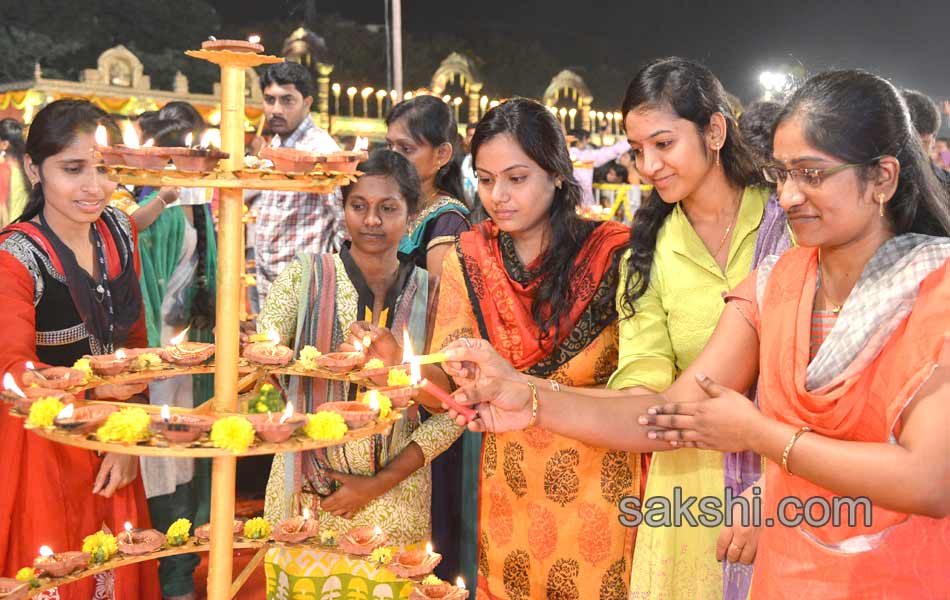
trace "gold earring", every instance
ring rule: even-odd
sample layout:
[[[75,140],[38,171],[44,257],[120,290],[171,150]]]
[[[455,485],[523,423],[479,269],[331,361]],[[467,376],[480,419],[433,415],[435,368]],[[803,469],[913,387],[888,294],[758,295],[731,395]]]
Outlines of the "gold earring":
[[[879,214],[882,218],[884,215],[884,208],[885,194],[881,193],[879,195],[878,193],[879,209]]]
[[[721,147],[717,145],[716,150],[716,165],[719,166],[720,164],[720,151]]]

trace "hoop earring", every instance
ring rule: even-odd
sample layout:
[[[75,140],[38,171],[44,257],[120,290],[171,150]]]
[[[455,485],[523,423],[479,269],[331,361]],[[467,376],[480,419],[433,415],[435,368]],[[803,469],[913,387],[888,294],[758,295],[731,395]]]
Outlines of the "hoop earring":
[[[885,194],[881,193],[879,195],[878,193],[879,209],[879,214],[882,218],[884,215],[884,206]]]

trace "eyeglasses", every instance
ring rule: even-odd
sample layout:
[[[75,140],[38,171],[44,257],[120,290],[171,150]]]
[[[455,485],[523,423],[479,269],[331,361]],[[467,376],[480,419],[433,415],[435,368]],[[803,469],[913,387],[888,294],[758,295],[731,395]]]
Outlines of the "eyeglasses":
[[[824,169],[804,168],[785,169],[775,165],[770,165],[762,168],[762,172],[766,180],[770,183],[778,185],[783,185],[789,177],[793,178],[798,185],[805,185],[814,188],[819,187],[824,179],[834,174],[850,168],[865,166],[873,163],[884,157],[881,155],[860,163],[850,163]]]

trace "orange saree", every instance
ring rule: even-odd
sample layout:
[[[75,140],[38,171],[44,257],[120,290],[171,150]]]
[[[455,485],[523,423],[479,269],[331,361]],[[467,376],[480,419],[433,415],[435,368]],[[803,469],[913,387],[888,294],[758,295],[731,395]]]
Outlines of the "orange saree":
[[[843,440],[895,443],[901,432],[901,413],[932,372],[950,334],[950,262],[944,262],[920,275],[919,285],[907,285],[911,306],[905,316],[896,310],[893,331],[872,331],[863,346],[854,345],[857,355],[838,376],[818,387],[809,384],[815,371],[809,368],[810,323],[816,287],[817,250],[799,247],[784,254],[755,293],[755,273],[729,295],[760,332],[759,404],[764,415],[798,427],[807,426],[819,434]],[[945,564],[950,552],[950,518],[936,519],[899,513],[872,505],[870,526],[866,526],[863,509],[857,511],[857,526],[848,526],[849,507],[838,506],[841,526],[766,527],[760,537],[750,597],[756,599],[805,598],[839,599],[880,598],[943,598],[950,590],[950,571]],[[763,518],[776,519],[780,499],[793,496],[805,501],[816,496],[831,503],[835,493],[784,471],[779,464],[767,464]],[[858,295],[849,314],[847,303],[834,327],[843,326],[838,339],[861,327],[862,303],[875,300],[873,293],[860,296],[860,280],[852,295]],[[895,279],[879,278],[881,286],[894,286]],[[785,512],[791,519],[801,512],[789,507]]]
[[[481,461],[477,600],[562,598],[626,600],[635,532],[618,523],[618,501],[639,489],[639,455],[594,448],[534,427],[523,432],[485,435]],[[508,240],[489,223],[484,223],[461,235],[456,251],[448,254],[444,263],[432,348],[440,348],[460,337],[484,337],[519,370],[574,386],[603,385],[616,366],[618,353],[616,321],[612,301],[614,290],[607,275],[612,258],[626,243],[629,230],[615,223],[601,225],[590,236],[569,275],[579,296],[552,347],[538,342],[538,332],[529,310],[538,282],[531,278],[532,265],[525,267],[519,263]],[[601,294],[609,294],[610,315],[594,309]]]

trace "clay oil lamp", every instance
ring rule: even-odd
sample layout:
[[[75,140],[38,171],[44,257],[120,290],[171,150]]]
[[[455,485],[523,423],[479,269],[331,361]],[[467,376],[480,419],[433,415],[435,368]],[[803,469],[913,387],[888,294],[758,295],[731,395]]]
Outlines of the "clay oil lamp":
[[[272,147],[264,147],[260,153],[260,157],[272,162],[276,170],[291,173],[307,173],[313,170],[318,161],[321,159],[321,155],[310,152],[288,148]]]
[[[110,166],[122,165],[124,160],[121,150],[121,146],[112,147],[109,143],[107,129],[102,125],[98,125],[96,129],[94,137],[96,143],[95,150],[101,159],[103,163]]]
[[[393,409],[399,409],[406,408],[417,394],[419,390],[412,386],[386,386],[375,390],[380,394],[386,396],[390,401]]]
[[[75,551],[71,551],[59,553],[54,553],[47,545],[40,548],[40,555],[34,561],[34,568],[52,577],[63,577],[72,573],[88,565],[90,558],[88,553]]]
[[[154,529],[133,529],[131,522],[126,522],[124,527],[125,531],[117,536],[117,544],[119,552],[125,555],[133,556],[147,554],[156,550],[164,545],[166,541],[165,535]]]
[[[212,36],[206,41],[202,43],[202,50],[219,51],[226,51],[244,53],[260,53],[264,51],[264,46],[260,44],[260,36],[251,36],[246,40],[217,40]]]
[[[425,549],[418,549],[401,553],[395,557],[388,567],[393,573],[402,578],[412,578],[430,574],[440,562],[442,557],[441,554],[433,552],[432,543],[427,543]]]
[[[266,341],[253,342],[245,346],[242,352],[244,358],[256,363],[267,365],[284,366],[290,363],[293,358],[294,353],[292,349],[287,346],[280,343],[280,336],[276,331],[272,331],[267,334],[269,339]]]
[[[5,600],[24,600],[29,597],[30,581],[23,581],[12,578],[0,578],[0,599]]]
[[[115,148],[121,152],[125,164],[130,167],[145,169],[164,169],[168,162],[169,156],[165,148],[155,147],[153,140],[148,140],[140,146],[138,136],[130,123],[126,121],[123,127],[123,144]]]
[[[358,164],[367,159],[368,154],[364,151],[340,151],[326,155],[320,162],[328,172],[334,172],[350,174],[356,172]]]
[[[319,406],[317,411],[330,411],[335,412],[341,416],[349,429],[357,429],[375,421],[380,412],[378,406],[375,408],[361,402],[355,401],[343,401],[341,402],[327,402]]]
[[[77,432],[82,432],[91,430],[102,424],[110,415],[118,410],[116,406],[105,404],[90,404],[81,406],[77,408],[75,404],[67,404],[54,419],[54,424],[58,427],[69,430],[77,430]]]
[[[372,528],[368,527],[356,528],[351,530],[340,537],[338,543],[340,550],[346,553],[363,556],[371,554],[375,549],[385,545],[387,541],[387,537],[382,531],[380,527],[377,526]]]
[[[215,344],[209,343],[183,341],[186,339],[188,328],[187,328],[170,340],[170,345],[166,346],[158,352],[163,361],[180,366],[190,367],[199,365],[209,359],[215,353]]]
[[[461,577],[458,577],[454,586],[447,582],[431,583],[432,584],[423,583],[416,586],[411,592],[409,596],[409,600],[466,600],[469,594]]]
[[[302,515],[290,518],[280,523],[272,535],[277,541],[285,543],[300,543],[311,537],[318,535],[319,531],[319,520],[311,518],[309,509],[304,508]]]
[[[85,381],[85,376],[83,372],[69,367],[50,367],[42,369],[35,369],[31,361],[27,361],[26,365],[27,369],[22,376],[23,384],[28,387],[35,386],[48,389],[64,390],[69,388],[83,385]]]
[[[177,170],[187,172],[207,172],[215,169],[219,161],[229,157],[228,153],[222,152],[212,145],[215,132],[209,129],[205,132],[199,145],[192,146],[193,134],[189,133],[185,140],[185,147],[167,148],[166,150]]]
[[[319,367],[326,369],[332,372],[339,373],[348,372],[359,369],[366,363],[367,358],[363,350],[363,346],[358,340],[355,344],[355,351],[347,352],[333,352],[321,355],[314,359],[314,363]]]
[[[287,402],[284,410],[280,417],[275,417],[272,412],[244,415],[252,424],[258,437],[265,442],[276,443],[281,443],[288,440],[294,432],[306,423],[307,417],[300,413],[294,413],[293,402]]]
[[[168,442],[175,443],[187,444],[197,441],[203,433],[209,432],[214,422],[213,417],[193,414],[172,414],[167,404],[163,406],[159,415],[151,415],[151,428],[153,432],[162,434]]]
[[[3,390],[0,394],[0,398],[5,401],[14,405],[15,410],[23,414],[28,414],[33,403],[40,398],[53,397],[58,399],[64,404],[70,404],[75,400],[73,395],[62,390],[36,387],[28,387],[25,394],[16,383],[14,378],[11,373],[6,373],[3,377]]]
[[[90,361],[90,365],[95,373],[100,376],[114,376],[119,374],[125,370],[130,366],[132,359],[123,349],[118,349],[113,354],[97,355],[89,355],[85,357]]]
[[[204,542],[210,540],[211,532],[211,523],[206,524],[198,527],[194,530],[194,535],[199,541]],[[236,518],[233,521],[233,526],[232,530],[234,535],[239,536],[243,535],[246,519]]]

